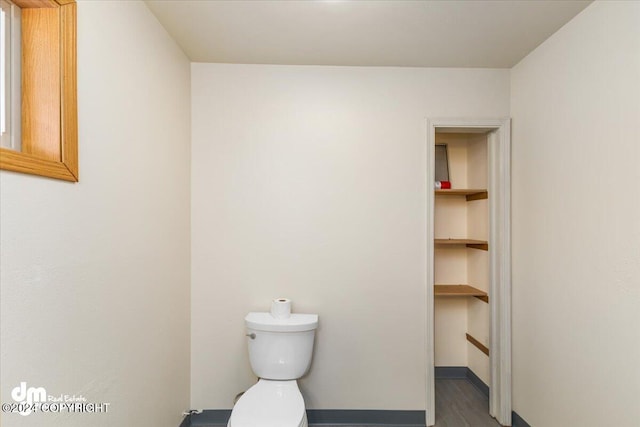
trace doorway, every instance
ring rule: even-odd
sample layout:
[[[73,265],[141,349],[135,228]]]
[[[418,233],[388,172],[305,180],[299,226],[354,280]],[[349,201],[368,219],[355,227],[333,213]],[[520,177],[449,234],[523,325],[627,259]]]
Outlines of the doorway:
[[[510,304],[511,299],[510,244],[510,119],[438,119],[428,121],[427,178],[427,317],[427,380],[426,425],[433,426],[436,420],[435,383],[437,362],[447,364],[453,360],[456,368],[464,370],[489,389],[488,413],[504,426],[511,425],[511,329]],[[436,145],[444,142],[449,149],[450,190],[446,182],[441,184],[441,189],[435,190]],[[443,334],[452,333],[452,337],[443,339]],[[436,331],[436,312],[440,323]]]

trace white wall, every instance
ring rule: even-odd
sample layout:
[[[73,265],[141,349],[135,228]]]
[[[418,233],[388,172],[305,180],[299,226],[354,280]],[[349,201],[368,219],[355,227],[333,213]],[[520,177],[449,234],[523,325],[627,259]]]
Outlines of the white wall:
[[[533,426],[566,426],[637,425],[640,418],[640,325],[640,82],[640,2],[597,2],[590,6],[515,67],[512,72],[513,163],[513,351],[514,409]]]
[[[426,191],[426,123],[426,117],[507,117],[509,110],[509,70],[438,69],[192,64],[192,344],[191,399],[193,408],[231,408],[234,396],[254,383],[246,352],[243,319],[248,311],[266,311],[271,298],[282,296],[293,298],[295,311],[320,314],[315,356],[309,375],[300,382],[309,408],[425,409],[425,370]]]
[[[2,426],[120,426],[176,427],[189,403],[189,267],[190,63],[142,2],[83,2],[78,3],[78,64],[80,183],[76,184],[7,172],[0,172],[1,220],[1,389],[4,403],[11,400],[9,391],[21,381],[45,388],[50,395],[81,394],[91,402],[110,402],[109,414],[33,414],[27,417],[2,413]]]

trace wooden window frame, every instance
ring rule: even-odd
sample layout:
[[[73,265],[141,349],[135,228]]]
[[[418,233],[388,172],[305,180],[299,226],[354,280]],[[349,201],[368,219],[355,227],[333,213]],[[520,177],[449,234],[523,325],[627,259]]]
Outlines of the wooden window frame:
[[[77,63],[77,16],[75,0],[11,0],[22,9],[22,59],[21,70],[22,82],[21,107],[22,137],[21,152],[0,147],[0,169],[42,176],[74,182],[78,181]]]

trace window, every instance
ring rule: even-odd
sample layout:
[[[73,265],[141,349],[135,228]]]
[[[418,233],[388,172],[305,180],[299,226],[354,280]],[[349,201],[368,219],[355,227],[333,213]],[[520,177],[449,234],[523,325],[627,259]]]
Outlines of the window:
[[[20,41],[21,37],[20,30],[20,8],[7,0],[0,0],[0,130],[0,147],[16,150],[20,151],[20,64],[21,60],[20,51],[21,46]]]
[[[2,26],[4,48],[3,63],[13,63],[5,68],[3,91],[5,102],[1,105],[9,142],[3,142],[0,148],[0,169],[78,182],[77,141],[76,36],[76,0],[1,0],[4,20]],[[15,45],[19,45],[20,71],[15,71],[17,49]],[[21,99],[21,105],[17,105],[10,99]],[[14,34],[20,34],[21,39],[17,44]],[[20,15],[15,19],[18,7]],[[18,30],[16,22],[21,26]]]

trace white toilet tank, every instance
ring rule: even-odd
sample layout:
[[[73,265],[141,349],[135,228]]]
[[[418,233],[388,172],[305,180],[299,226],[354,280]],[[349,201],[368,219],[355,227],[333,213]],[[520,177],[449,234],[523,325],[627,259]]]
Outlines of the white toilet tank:
[[[303,376],[309,368],[312,359],[315,331],[318,325],[318,316],[314,314],[291,314],[289,318],[283,319],[276,319],[269,313],[251,312],[245,318],[245,323],[247,328],[248,348],[252,370],[260,378],[272,380],[294,380]]]

